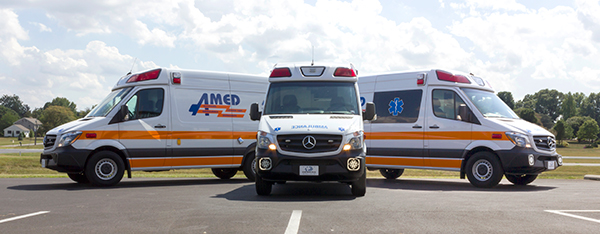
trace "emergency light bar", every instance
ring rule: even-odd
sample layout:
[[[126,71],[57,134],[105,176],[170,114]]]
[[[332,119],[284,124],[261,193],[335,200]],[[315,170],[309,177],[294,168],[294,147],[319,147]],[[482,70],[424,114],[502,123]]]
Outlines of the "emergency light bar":
[[[270,78],[277,77],[291,77],[291,72],[289,68],[275,68],[271,73]]]
[[[126,83],[136,82],[148,80],[153,80],[158,78],[161,71],[161,69],[157,69],[146,72],[132,75],[127,81]]]
[[[469,84],[471,83],[465,76],[459,75],[454,75],[448,72],[440,70],[436,70],[436,73],[438,77],[438,80],[448,81],[453,82]]]
[[[337,67],[334,73],[334,76],[343,77],[356,77],[356,74],[354,70],[349,68],[339,67],[338,69]]]

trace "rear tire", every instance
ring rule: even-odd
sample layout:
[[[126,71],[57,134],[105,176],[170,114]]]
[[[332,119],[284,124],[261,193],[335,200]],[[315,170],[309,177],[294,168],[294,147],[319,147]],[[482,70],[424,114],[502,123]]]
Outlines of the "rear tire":
[[[485,151],[480,151],[471,156],[467,162],[466,168],[466,172],[468,179],[472,185],[476,187],[485,188],[490,188],[496,186],[500,181],[504,173],[500,162],[497,157],[493,154],[489,152]]]
[[[255,152],[253,151],[249,153],[246,156],[243,167],[243,171],[245,175],[248,179],[249,180],[254,182],[256,177],[256,173],[255,169],[256,161]]]
[[[506,180],[508,180],[515,185],[520,185],[520,186],[529,184],[534,181],[537,177],[539,175],[508,175],[508,174],[504,176],[508,179]]]
[[[221,179],[226,180],[230,179],[231,178],[236,175],[238,169],[236,168],[213,168],[211,169],[214,175]]]
[[[352,182],[351,187],[352,194],[357,197],[361,197],[365,195],[366,193],[366,171],[364,171],[362,176],[356,181]]]
[[[85,174],[79,173],[69,173],[67,174],[70,179],[76,182],[81,184],[85,184],[89,183],[89,181]]]
[[[404,171],[404,169],[380,169],[380,174],[384,177],[389,180],[393,180],[396,179],[402,175]]]
[[[271,194],[272,188],[273,183],[272,183],[268,181],[264,181],[261,177],[257,175],[255,181],[255,185],[257,194],[261,196],[267,196]]]
[[[122,160],[119,155],[111,151],[101,151],[96,153],[91,157],[86,165],[86,168],[84,173],[91,184],[98,186],[111,186],[115,185],[120,182],[124,174],[124,170],[125,166]]]

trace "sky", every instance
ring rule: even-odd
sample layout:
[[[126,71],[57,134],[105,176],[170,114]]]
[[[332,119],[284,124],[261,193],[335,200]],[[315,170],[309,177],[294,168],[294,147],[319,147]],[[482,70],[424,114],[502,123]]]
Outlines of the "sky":
[[[189,69],[267,75],[276,63],[291,62],[309,62],[314,55],[315,62],[332,62],[353,63],[361,75],[410,70],[446,69],[472,73],[489,81],[496,91],[510,91],[517,101],[542,89],[555,89],[561,92],[582,92],[587,95],[600,92],[600,6],[598,1],[560,1],[470,0],[462,1],[440,0],[356,0],[352,1],[330,0],[285,1],[281,0],[97,0],[1,0],[0,5],[0,94],[15,94],[32,109],[41,107],[55,97],[64,97],[77,104],[80,111],[100,102],[111,90],[119,79],[129,71],[138,72],[158,67]]]

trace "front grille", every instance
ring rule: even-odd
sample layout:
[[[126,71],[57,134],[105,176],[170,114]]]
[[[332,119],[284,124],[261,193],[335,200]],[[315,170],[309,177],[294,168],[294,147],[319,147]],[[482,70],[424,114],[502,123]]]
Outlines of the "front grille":
[[[547,150],[554,150],[556,147],[556,142],[553,136],[535,136],[533,137],[535,145],[538,149]]]
[[[312,135],[308,134],[294,134],[290,135],[281,135],[277,136],[278,143],[282,150],[287,151],[294,152],[315,153],[335,151],[340,147],[342,139],[342,135],[337,135],[315,134]],[[309,136],[313,136],[316,141],[313,148],[308,149],[303,145],[303,140]]]
[[[54,146],[57,136],[55,135],[47,135],[44,137],[43,144],[45,148],[50,148]]]

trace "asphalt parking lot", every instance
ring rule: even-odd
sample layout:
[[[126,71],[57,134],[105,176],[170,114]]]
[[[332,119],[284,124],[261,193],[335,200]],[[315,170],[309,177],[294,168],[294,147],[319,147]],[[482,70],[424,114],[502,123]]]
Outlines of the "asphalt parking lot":
[[[481,189],[473,187],[465,180],[455,179],[401,179],[393,181],[381,179],[368,179],[366,197],[353,197],[347,185],[334,183],[291,183],[274,185],[272,196],[262,197],[255,195],[254,184],[242,179],[224,181],[216,179],[171,179],[141,178],[125,179],[115,187],[99,188],[76,184],[65,178],[20,178],[16,179],[0,179],[0,233],[357,233],[473,233],[477,232],[498,233],[597,233],[600,228],[600,181],[586,180],[537,180],[530,186],[514,186],[504,179],[499,186],[492,189]]]

